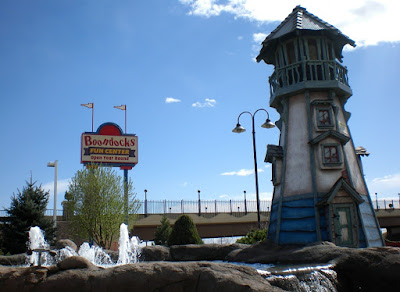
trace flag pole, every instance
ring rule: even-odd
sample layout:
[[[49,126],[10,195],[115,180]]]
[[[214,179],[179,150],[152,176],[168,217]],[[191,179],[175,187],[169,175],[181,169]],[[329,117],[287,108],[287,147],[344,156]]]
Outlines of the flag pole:
[[[126,104],[124,105],[119,106],[115,106],[113,107],[124,111],[125,111],[125,133],[127,133],[127,112],[126,114],[127,110],[127,106]]]
[[[87,108],[92,109],[92,133],[94,130],[94,103],[88,103],[86,104],[81,104],[81,106],[83,106]]]

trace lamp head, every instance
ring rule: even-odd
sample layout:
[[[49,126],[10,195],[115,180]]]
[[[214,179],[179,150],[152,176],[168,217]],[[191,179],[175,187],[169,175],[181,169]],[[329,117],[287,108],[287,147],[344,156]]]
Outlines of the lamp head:
[[[241,133],[246,131],[245,128],[244,128],[238,123],[234,129],[231,131],[234,133]]]
[[[270,121],[270,119],[267,119],[264,124],[261,125],[262,128],[268,128],[266,129],[273,128],[275,127],[275,124]]]
[[[55,167],[56,163],[54,162],[48,162],[47,165],[47,167]]]

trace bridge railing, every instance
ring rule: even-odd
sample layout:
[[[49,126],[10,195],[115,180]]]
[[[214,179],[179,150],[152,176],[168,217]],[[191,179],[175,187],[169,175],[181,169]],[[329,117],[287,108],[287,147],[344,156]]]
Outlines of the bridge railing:
[[[137,213],[145,216],[151,214],[174,214],[197,213],[204,216],[221,213],[229,213],[233,215],[242,214],[246,214],[249,212],[257,212],[257,202],[253,200],[182,200],[178,201],[174,200],[144,200],[140,202],[140,206]],[[390,199],[383,199],[379,200],[372,200],[372,203],[375,210],[383,210],[400,209],[400,200]],[[271,201],[267,200],[260,200],[260,212],[269,212],[271,207]],[[53,209],[47,209],[45,213],[46,216],[53,216]],[[57,216],[64,216],[64,210],[60,209],[56,209]],[[8,217],[6,210],[0,210],[0,217]]]
[[[375,210],[385,210],[396,209],[400,209],[400,197],[399,200],[393,199],[386,199],[372,200],[372,204],[373,204]]]
[[[186,200],[174,201],[164,200],[158,201],[150,200],[140,201],[141,205],[137,213],[146,215],[151,214],[181,214],[190,213],[207,214],[228,213],[232,214],[237,213],[257,212],[257,201],[249,200],[223,200],[225,201],[217,200]],[[264,200],[260,200],[260,212],[266,212],[270,211],[271,201]]]
[[[237,214],[246,214],[249,212],[257,212],[257,202],[254,200],[223,200],[225,201],[217,200],[193,200],[195,201],[185,200],[176,201],[168,200],[162,200],[158,201],[154,200],[144,200],[139,202],[140,206],[137,213],[146,216],[150,214],[174,214],[197,213],[201,215],[224,213]],[[264,200],[260,200],[260,212],[270,212],[271,201]],[[48,209],[44,212],[46,216],[53,216],[53,209]],[[56,210],[58,216],[67,216],[61,208],[60,210]],[[0,217],[8,217],[6,210],[0,210]]]

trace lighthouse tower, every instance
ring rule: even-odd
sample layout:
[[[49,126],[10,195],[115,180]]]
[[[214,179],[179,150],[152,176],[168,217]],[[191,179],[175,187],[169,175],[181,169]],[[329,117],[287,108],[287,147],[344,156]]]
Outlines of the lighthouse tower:
[[[274,65],[275,70],[269,78],[270,88],[270,106],[276,109],[280,116],[276,124],[280,131],[279,145],[268,145],[265,161],[272,164],[272,180],[274,188],[268,234],[269,239],[279,244],[304,244],[321,241],[330,241],[340,246],[359,247],[382,246],[383,240],[363,175],[359,158],[356,153],[348,125],[350,114],[344,108],[345,102],[353,94],[348,81],[347,68],[341,64],[343,47],[347,44],[355,46],[354,42],[334,27],[297,5],[289,16],[273,31],[265,39],[256,61]]]

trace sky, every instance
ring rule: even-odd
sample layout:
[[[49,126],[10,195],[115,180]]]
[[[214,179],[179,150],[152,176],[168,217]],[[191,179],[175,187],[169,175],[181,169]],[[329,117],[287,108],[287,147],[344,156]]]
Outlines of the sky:
[[[1,124],[0,163],[0,209],[9,208],[11,196],[21,190],[31,178],[50,192],[49,209],[53,206],[54,169],[46,166],[49,161],[58,160],[58,189],[57,200],[59,209],[70,179],[80,168],[80,138],[82,133],[91,131],[91,110],[79,104],[94,102],[94,130],[107,121],[124,127],[124,112],[112,107],[127,104],[127,132],[139,136],[139,162],[129,173],[138,199],[143,200],[145,188],[149,200],[197,200],[197,190],[201,190],[201,200],[241,200],[246,189],[248,200],[255,200],[254,171],[250,116],[243,115],[239,122],[248,130],[241,135],[232,133],[241,112],[266,108],[272,121],[277,121],[279,116],[275,109],[269,107],[269,90],[268,77],[273,73],[273,66],[255,62],[263,39],[298,5],[338,28],[357,43],[356,49],[345,48],[343,63],[349,69],[349,82],[354,94],[344,107],[352,114],[349,125],[355,146],[364,146],[372,155],[363,159],[365,177],[371,194],[378,193],[379,198],[400,199],[399,119],[400,29],[397,19],[400,2],[391,0],[323,1],[192,0],[102,1],[1,0],[0,5],[0,118]],[[260,198],[269,201],[272,195],[271,168],[264,160],[267,144],[279,144],[279,130],[260,128],[268,115],[260,111],[255,117]]]

